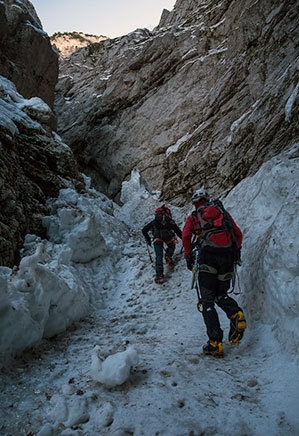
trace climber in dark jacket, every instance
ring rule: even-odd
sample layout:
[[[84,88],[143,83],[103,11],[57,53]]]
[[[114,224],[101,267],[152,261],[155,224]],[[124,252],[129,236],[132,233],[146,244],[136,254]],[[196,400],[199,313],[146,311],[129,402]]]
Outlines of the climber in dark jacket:
[[[181,230],[172,218],[171,211],[167,206],[163,205],[156,210],[154,214],[155,218],[149,223],[143,227],[142,232],[146,240],[147,244],[151,246],[153,238],[153,242],[156,259],[155,265],[156,271],[156,277],[155,279],[156,283],[163,283],[164,279],[163,258],[164,243],[167,247],[165,251],[165,260],[170,268],[174,268],[173,254],[175,250],[176,234],[181,240],[182,234]],[[152,240],[149,234],[150,231],[152,234]]]

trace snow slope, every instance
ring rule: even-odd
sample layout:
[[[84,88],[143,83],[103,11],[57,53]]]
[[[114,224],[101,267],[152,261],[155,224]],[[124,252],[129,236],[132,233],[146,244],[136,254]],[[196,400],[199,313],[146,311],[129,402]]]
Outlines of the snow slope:
[[[121,209],[101,194],[90,189],[88,195],[81,196],[71,189],[61,191],[60,198],[49,203],[49,217],[45,219],[50,241],[42,241],[32,235],[28,236],[19,270],[0,269],[1,291],[0,347],[2,362],[6,362],[1,371],[0,435],[63,435],[166,436],[217,435],[258,436],[266,434],[276,436],[299,435],[298,401],[299,397],[298,356],[298,243],[296,238],[298,225],[298,145],[292,150],[266,163],[256,175],[243,181],[223,201],[244,232],[243,263],[239,270],[239,285],[242,292],[235,297],[244,309],[248,322],[248,327],[241,345],[233,347],[224,342],[225,359],[210,358],[201,354],[201,348],[207,339],[202,318],[196,307],[196,293],[190,289],[191,273],[187,270],[179,242],[176,251],[176,266],[173,272],[166,269],[167,280],[162,286],[153,283],[154,271],[140,228],[151,218],[154,208],[160,203],[145,190],[137,173],[132,173],[131,182],[124,182],[124,205]],[[190,209],[171,208],[175,219],[181,227]],[[39,345],[28,349],[10,362],[9,356],[38,341]],[[221,323],[227,339],[229,322],[220,311]]]

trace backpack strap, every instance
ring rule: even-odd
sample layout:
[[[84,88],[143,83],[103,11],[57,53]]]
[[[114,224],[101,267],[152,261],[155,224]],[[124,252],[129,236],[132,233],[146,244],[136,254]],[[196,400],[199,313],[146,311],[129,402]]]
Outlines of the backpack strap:
[[[223,214],[225,222],[230,233],[232,238],[232,246],[234,259],[235,261],[239,261],[240,260],[240,256],[239,249],[237,243],[235,232],[233,228],[232,222],[229,214],[224,207],[223,204],[220,199],[219,200],[218,198],[214,200]]]

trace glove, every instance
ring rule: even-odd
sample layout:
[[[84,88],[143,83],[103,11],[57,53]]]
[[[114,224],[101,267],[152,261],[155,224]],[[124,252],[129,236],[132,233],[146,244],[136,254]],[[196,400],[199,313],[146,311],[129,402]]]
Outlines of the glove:
[[[150,247],[152,244],[150,237],[147,237],[146,240],[147,243]]]
[[[187,268],[191,271],[192,271],[193,265],[193,260],[192,256],[188,256],[184,259],[186,259]]]

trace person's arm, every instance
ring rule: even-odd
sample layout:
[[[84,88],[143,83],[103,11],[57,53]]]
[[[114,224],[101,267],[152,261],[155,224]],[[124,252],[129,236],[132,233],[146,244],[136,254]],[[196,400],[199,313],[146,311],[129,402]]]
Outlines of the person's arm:
[[[184,250],[184,257],[186,258],[191,256],[191,241],[193,233],[193,221],[191,216],[190,215],[187,219],[183,228],[182,235],[182,242]]]
[[[172,229],[173,229],[177,236],[181,239],[182,239],[182,232],[178,225],[173,221]]]
[[[152,227],[152,222],[149,223],[142,228],[142,233],[144,237],[145,238],[148,245],[151,246],[151,239],[149,235],[150,234],[148,234]]]

